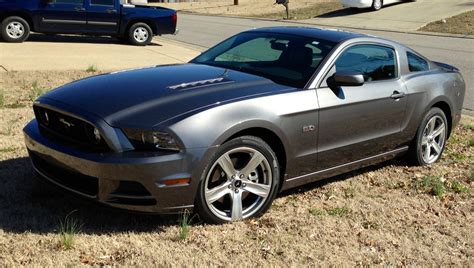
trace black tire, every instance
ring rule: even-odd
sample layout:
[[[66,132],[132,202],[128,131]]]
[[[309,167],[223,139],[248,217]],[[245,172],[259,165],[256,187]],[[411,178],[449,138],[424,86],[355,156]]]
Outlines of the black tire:
[[[259,205],[255,205],[254,210],[250,209],[247,215],[241,214],[243,219],[258,217],[264,214],[270,207],[279,189],[280,176],[278,159],[270,146],[261,139],[253,136],[243,136],[231,140],[221,145],[217,151],[210,159],[202,174],[195,202],[195,212],[199,213],[200,219],[208,223],[219,224],[232,221],[232,208],[229,207],[228,215],[229,219],[223,219],[224,216],[218,216],[214,204],[223,205],[226,200],[230,200],[230,207],[234,205],[231,197],[238,188],[230,188],[237,186],[239,177],[235,180],[226,175],[222,168],[218,169],[217,162],[224,155],[230,152],[244,148],[249,148],[257,151],[267,161],[265,165],[263,160],[246,178],[241,180],[241,196],[242,204],[250,199],[251,203],[253,198],[260,201]],[[212,205],[208,205],[205,192],[207,188],[207,183],[215,183],[207,180],[208,176],[211,180],[211,174],[218,174],[218,180],[223,180],[224,182],[219,182],[217,187],[222,187],[230,192],[217,199]],[[249,192],[245,187],[245,181],[250,185],[251,174],[255,174],[258,185],[265,185],[269,190],[268,195],[264,198]],[[271,171],[271,181],[267,183],[259,184],[263,177],[268,175],[269,170]],[[228,154],[233,161],[234,168],[239,161],[239,157],[231,157],[233,154]],[[267,164],[270,169],[266,171],[258,170]],[[241,210],[246,211],[245,205],[242,205]],[[262,178],[258,178],[257,173],[262,174]],[[249,164],[244,161],[243,167]],[[249,156],[250,159],[254,156]]]
[[[130,43],[137,46],[145,46],[151,43],[151,42],[153,38],[153,32],[149,25],[148,24],[139,22],[132,25],[129,30],[128,35]]]
[[[423,119],[417,131],[417,133],[410,147],[408,157],[409,155],[409,161],[414,165],[422,166],[431,164],[436,162],[440,159],[445,148],[447,138],[449,133],[448,126],[448,122],[445,113],[440,109],[436,107],[432,107],[428,112]],[[427,139],[425,139],[427,132],[427,124],[436,117],[434,129],[439,129],[440,125],[436,125],[436,121],[444,124],[444,132],[443,137],[433,137],[429,134]],[[426,147],[429,146],[431,151],[432,145],[429,145],[434,143],[438,144],[437,148],[441,148],[439,152],[435,150],[424,155],[423,151],[426,153],[427,151]],[[433,159],[429,160],[426,160],[430,158],[425,155],[429,155],[433,154]],[[438,142],[443,138],[442,146],[440,146]],[[426,140],[428,140],[428,146],[424,144]],[[438,155],[434,158],[434,153]]]
[[[383,0],[373,0],[371,8],[372,10],[376,11],[380,10],[383,6]]]
[[[24,19],[20,17],[13,16],[5,18],[1,24],[0,33],[2,37],[6,42],[19,43],[23,42],[29,37],[30,31],[30,27],[28,23]]]

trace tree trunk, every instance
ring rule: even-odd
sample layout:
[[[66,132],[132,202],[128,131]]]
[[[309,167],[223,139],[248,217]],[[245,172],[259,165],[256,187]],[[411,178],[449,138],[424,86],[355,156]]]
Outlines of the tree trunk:
[[[234,5],[238,5],[239,4],[239,0],[234,0]]]

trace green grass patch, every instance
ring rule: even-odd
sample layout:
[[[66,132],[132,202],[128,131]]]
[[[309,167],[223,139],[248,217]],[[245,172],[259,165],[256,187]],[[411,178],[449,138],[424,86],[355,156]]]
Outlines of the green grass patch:
[[[451,185],[451,190],[455,192],[456,193],[467,193],[469,190],[465,185],[457,181],[453,181]]]
[[[48,91],[48,89],[43,87],[39,85],[37,81],[34,81],[31,86],[30,94],[29,95],[29,99],[32,101],[34,101],[39,97]]]
[[[0,90],[0,107],[1,109],[4,105],[5,101],[4,95],[4,91],[2,90]]]
[[[94,73],[98,71],[98,70],[97,66],[92,64],[93,65],[89,65],[86,70],[87,73]]]
[[[178,237],[180,240],[186,240],[189,234],[190,228],[190,224],[192,220],[192,218],[190,218],[190,212],[187,210],[185,210],[181,215],[179,226],[179,230]]]
[[[424,176],[422,179],[420,188],[438,197],[442,197],[445,193],[446,192],[446,188],[444,183],[439,176]]]
[[[59,228],[58,233],[59,231],[59,242],[61,247],[67,250],[71,249],[74,245],[75,237],[80,231],[82,227],[82,225],[79,221],[79,220],[73,217],[72,214],[77,211],[74,210],[67,215],[66,216],[63,220],[60,220]]]
[[[335,207],[337,208],[332,208],[328,210],[327,209],[327,213],[331,216],[343,217],[347,215],[349,212],[348,208],[344,207]]]
[[[468,142],[468,144],[470,147],[474,147],[474,138],[471,138]]]
[[[346,198],[354,198],[356,193],[355,187],[354,189],[353,187],[343,188],[344,196]]]
[[[474,125],[470,124],[463,124],[463,128],[466,130],[474,130]]]
[[[316,216],[323,216],[327,213],[325,211],[321,209],[311,208],[308,211],[311,215]]]

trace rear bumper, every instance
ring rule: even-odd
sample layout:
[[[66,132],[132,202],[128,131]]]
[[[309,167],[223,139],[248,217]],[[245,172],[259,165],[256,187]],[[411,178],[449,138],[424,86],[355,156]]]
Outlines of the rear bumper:
[[[131,152],[117,153],[87,153],[71,147],[63,145],[48,139],[40,133],[36,120],[32,120],[24,129],[25,143],[31,158],[34,169],[44,178],[60,187],[84,197],[117,208],[141,212],[156,213],[174,213],[187,209],[192,209],[199,181],[199,175],[193,175],[193,171],[199,174],[199,161],[207,150],[203,148],[179,153],[163,153],[159,154]],[[189,184],[166,186],[163,181],[183,178],[192,178]]]
[[[372,0],[341,0],[341,4],[345,7],[362,8],[368,8],[372,6]]]

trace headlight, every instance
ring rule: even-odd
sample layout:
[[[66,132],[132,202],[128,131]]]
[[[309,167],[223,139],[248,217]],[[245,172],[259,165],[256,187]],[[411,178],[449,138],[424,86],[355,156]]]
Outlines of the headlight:
[[[129,129],[123,129],[126,135],[136,149],[141,150],[173,150],[178,151],[180,150],[175,139],[169,134],[164,132],[143,130]]]

